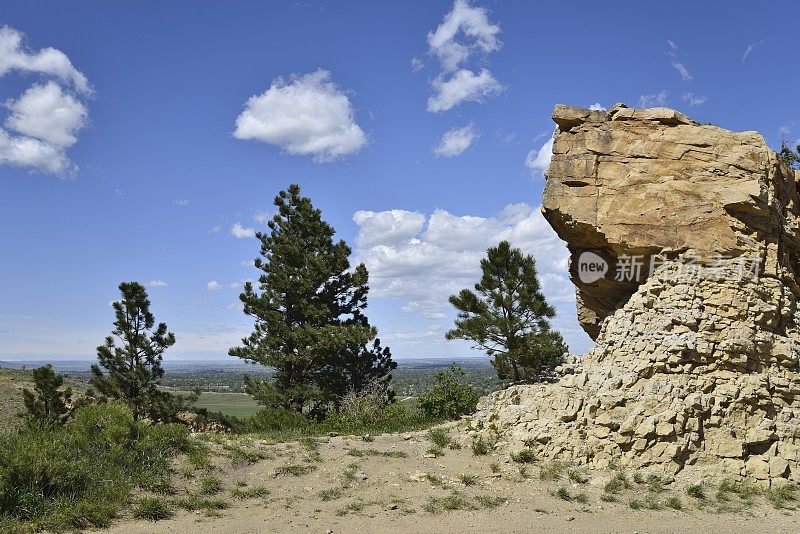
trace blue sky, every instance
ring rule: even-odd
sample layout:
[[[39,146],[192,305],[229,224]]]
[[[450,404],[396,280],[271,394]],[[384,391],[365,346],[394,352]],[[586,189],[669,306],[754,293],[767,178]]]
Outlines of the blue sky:
[[[249,230],[261,229],[277,192],[296,181],[354,250],[354,260],[367,262],[373,280],[369,315],[397,357],[478,356],[467,345],[442,339],[453,318],[446,295],[477,280],[481,251],[505,237],[536,256],[546,292],[558,309],[556,323],[574,352],[584,352],[591,343],[576,324],[573,289],[566,279],[565,249],[539,215],[547,142],[554,126],[549,117],[554,105],[665,105],[733,130],[759,130],[773,147],[800,138],[800,110],[797,105],[796,39],[787,21],[797,21],[800,9],[789,1],[766,10],[750,2],[651,4],[624,1],[602,11],[597,4],[474,1],[356,2],[142,2],[0,2],[0,175],[0,359],[90,358],[111,328],[116,287],[121,280],[147,281],[157,319],[167,322],[179,339],[168,358],[221,358],[253,324],[238,307],[238,285],[258,274],[248,265],[259,249]]]

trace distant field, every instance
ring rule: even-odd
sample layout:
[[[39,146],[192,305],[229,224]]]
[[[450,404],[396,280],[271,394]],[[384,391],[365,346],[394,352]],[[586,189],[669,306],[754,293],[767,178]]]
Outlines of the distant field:
[[[241,393],[203,392],[200,396],[196,404],[199,408],[205,408],[210,411],[219,412],[227,415],[243,417],[255,414],[261,407],[255,402],[251,396]]]

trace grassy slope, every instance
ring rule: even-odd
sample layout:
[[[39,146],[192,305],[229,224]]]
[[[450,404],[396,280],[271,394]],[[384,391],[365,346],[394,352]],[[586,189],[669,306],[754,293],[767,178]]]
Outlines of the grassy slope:
[[[23,387],[32,387],[32,378],[29,371],[0,368],[0,432],[4,432],[14,427],[19,424],[18,413],[24,410],[21,391]]]

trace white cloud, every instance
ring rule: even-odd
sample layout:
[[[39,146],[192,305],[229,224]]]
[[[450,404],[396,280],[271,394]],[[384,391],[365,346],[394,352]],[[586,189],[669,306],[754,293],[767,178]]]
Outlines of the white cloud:
[[[446,111],[463,102],[468,101],[482,102],[485,97],[501,91],[502,87],[486,68],[477,73],[464,68],[456,72],[447,80],[440,77],[431,82],[435,92],[428,100],[427,107],[428,111],[435,112]]]
[[[13,70],[42,74],[57,77],[63,81],[70,83],[81,93],[90,93],[91,89],[85,76],[73,66],[68,57],[62,52],[53,48],[45,48],[36,52],[29,51],[25,49],[22,42],[23,36],[20,32],[8,26],[1,26],[0,31],[0,77]]]
[[[667,40],[667,43],[670,49],[674,51],[678,49],[678,45],[673,41],[671,40]]]
[[[444,69],[448,71],[455,71],[462,62],[466,61],[473,52],[478,51],[485,53],[490,53],[499,49],[501,44],[497,36],[500,31],[499,25],[493,24],[489,21],[486,9],[470,6],[466,0],[455,0],[451,11],[444,17],[443,21],[434,32],[428,34],[429,49],[440,61]],[[461,33],[462,39],[458,40]]]
[[[66,150],[77,142],[76,134],[87,124],[88,110],[80,98],[87,98],[92,92],[85,76],[73,67],[66,55],[57,49],[47,48],[34,53],[24,48],[21,33],[7,26],[1,26],[0,31],[0,78],[13,71],[39,74],[57,79],[67,87],[72,87],[75,92],[70,92],[53,80],[33,84],[16,99],[11,98],[3,104],[10,112],[0,131],[0,165],[4,164],[32,169],[54,174],[67,176],[77,173],[77,168],[66,155]]]
[[[644,94],[640,96],[639,101],[639,105],[644,108],[651,107],[661,107],[666,105],[667,91],[663,90],[658,93]]]
[[[597,110],[604,111],[608,108],[605,108],[602,104],[598,103],[594,103],[593,105],[592,103],[589,107],[590,110]]]
[[[5,123],[6,127],[23,135],[41,140],[59,149],[64,149],[74,145],[77,140],[74,134],[86,124],[87,108],[70,95],[63,92],[60,86],[51,81],[46,84],[36,84],[27,89],[17,100],[11,100],[5,104],[11,113]]]
[[[237,238],[251,238],[255,237],[255,229],[248,227],[244,227],[238,222],[232,226],[231,230],[231,234]]]
[[[707,99],[706,96],[696,95],[690,92],[688,93],[684,93],[682,96],[683,101],[689,104],[690,106],[695,107],[699,106],[705,103]]]
[[[245,103],[245,109],[237,118],[234,136],[239,139],[260,141],[278,146],[287,153],[295,155],[312,155],[315,162],[328,162],[348,154],[356,153],[367,144],[367,136],[355,121],[355,113],[348,96],[332,82],[330,72],[321,69],[305,75],[292,75],[288,81],[281,77],[274,80],[270,88],[262,94],[253,96]]]
[[[554,137],[551,136],[548,141],[543,144],[538,150],[534,148],[526,155],[525,166],[531,171],[532,175],[543,174],[549,166],[551,161],[554,141]]]
[[[215,234],[220,232],[222,228],[218,225],[217,225],[208,230],[209,235],[210,234]]]
[[[680,75],[683,81],[689,81],[693,79],[687,68],[683,64],[679,62],[672,62],[673,67]]]
[[[461,154],[469,148],[477,139],[479,135],[472,124],[459,128],[454,128],[444,133],[438,145],[434,147],[433,152],[436,156],[453,157]]]
[[[576,345],[585,346],[586,340],[577,324],[574,287],[568,278],[567,263],[569,255],[566,247],[544,219],[539,208],[522,203],[508,205],[494,217],[458,216],[443,210],[435,210],[427,219],[423,214],[401,210],[386,212],[359,211],[353,217],[359,228],[355,251],[356,261],[364,262],[370,273],[371,297],[400,301],[400,311],[417,314],[430,321],[441,321],[454,315],[447,298],[461,289],[471,287],[480,277],[480,261],[485,255],[487,249],[505,239],[537,258],[537,266],[545,295],[550,303],[557,307],[559,315],[558,323],[573,332]],[[402,226],[404,231],[395,231]]]
[[[186,199],[179,199],[175,201],[175,205],[182,207],[190,204],[190,200]]]
[[[487,96],[501,91],[502,87],[487,68],[482,68],[479,73],[465,66],[472,58],[476,56],[484,57],[500,48],[501,43],[497,36],[500,32],[500,26],[489,21],[486,9],[472,6],[465,0],[455,0],[452,7],[436,30],[427,34],[429,53],[438,59],[441,70],[431,82],[434,93],[429,99],[427,109],[432,112],[445,111],[465,101],[480,101]]]
[[[27,167],[58,175],[67,175],[74,172],[74,165],[67,157],[63,151],[47,143],[40,140],[23,136],[9,136],[6,131],[0,128],[0,164],[7,164],[22,167]]]
[[[167,287],[168,285],[166,282],[159,279],[154,279],[156,280],[151,280],[146,283],[147,286],[151,288],[163,287]]]
[[[422,70],[425,66],[423,62],[419,59],[415,57],[414,56],[411,60],[411,65],[412,71],[416,72]]]
[[[208,291],[214,291],[219,290],[222,286],[216,280],[212,280],[206,283],[206,287]]]
[[[356,240],[357,247],[368,248],[379,245],[402,245],[414,238],[422,229],[427,218],[421,213],[395,209],[381,212],[365,211],[358,211],[354,213],[353,218],[360,230]]]

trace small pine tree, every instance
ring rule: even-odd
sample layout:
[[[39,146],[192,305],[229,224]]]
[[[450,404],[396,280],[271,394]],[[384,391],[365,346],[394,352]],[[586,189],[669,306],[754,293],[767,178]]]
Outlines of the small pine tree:
[[[541,291],[533,257],[503,241],[496,247],[488,249],[486,258],[481,260],[482,278],[475,286],[475,292],[465,289],[449,298],[450,302],[459,312],[455,322],[456,328],[446,333],[447,339],[463,339],[472,341],[475,347],[484,351],[491,357],[499,378],[517,381],[534,379],[554,368],[567,348],[558,332],[551,330],[548,319],[555,316],[555,310],[547,304]]]
[[[168,419],[183,405],[182,401],[157,388],[163,376],[162,359],[164,351],[175,343],[175,335],[169,332],[165,323],[160,323],[155,328],[155,319],[150,310],[150,304],[145,287],[136,282],[123,282],[119,287],[122,298],[112,304],[115,312],[115,328],[104,344],[97,348],[98,363],[91,367],[92,376],[91,383],[102,398],[120,399],[129,406],[136,420],[146,416],[156,420]],[[121,345],[117,346],[114,336],[119,340]]]
[[[379,343],[369,350],[366,346],[377,334],[363,313],[367,305],[368,273],[363,263],[350,270],[349,256],[352,251],[344,241],[333,242],[334,229],[322,219],[320,210],[314,208],[309,198],[301,196],[299,185],[292,185],[285,191],[281,191],[274,202],[279,211],[268,223],[270,233],[258,233],[262,258],[255,259],[255,266],[262,271],[258,281],[260,293],[256,292],[252,283],[247,283],[240,297],[246,314],[255,317],[255,331],[228,353],[232,356],[274,368],[274,376],[265,382],[246,378],[247,391],[261,403],[300,412],[307,410],[317,413],[337,404],[343,395],[362,384],[360,373],[386,378],[393,365],[389,349],[381,349]]]
[[[68,387],[63,389],[65,377],[55,372],[50,364],[33,370],[34,387],[33,392],[25,387],[22,391],[23,399],[26,410],[26,417],[32,426],[51,426],[62,425],[67,419],[70,413],[70,405],[72,401],[72,390]]]

